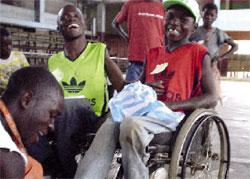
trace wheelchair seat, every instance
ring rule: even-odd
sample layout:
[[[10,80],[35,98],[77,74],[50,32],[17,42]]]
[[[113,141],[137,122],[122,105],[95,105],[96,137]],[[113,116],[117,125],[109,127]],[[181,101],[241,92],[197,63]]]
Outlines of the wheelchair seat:
[[[171,144],[171,140],[173,136],[173,133],[175,132],[169,131],[168,132],[158,133],[160,134],[155,134],[153,140],[151,141],[149,145],[159,144],[160,145],[169,145]]]

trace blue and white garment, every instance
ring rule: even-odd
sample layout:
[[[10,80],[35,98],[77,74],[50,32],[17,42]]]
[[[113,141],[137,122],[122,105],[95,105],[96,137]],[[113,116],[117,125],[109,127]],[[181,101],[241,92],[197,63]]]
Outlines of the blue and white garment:
[[[109,102],[109,107],[111,111],[112,117],[113,122],[119,122],[127,117],[134,116],[145,116],[162,120],[168,124],[170,129],[174,131],[178,125],[185,115],[180,112],[174,112],[167,107],[163,102],[157,100],[157,96],[155,92],[150,86],[144,85],[139,81],[125,86],[123,90],[115,95]]]

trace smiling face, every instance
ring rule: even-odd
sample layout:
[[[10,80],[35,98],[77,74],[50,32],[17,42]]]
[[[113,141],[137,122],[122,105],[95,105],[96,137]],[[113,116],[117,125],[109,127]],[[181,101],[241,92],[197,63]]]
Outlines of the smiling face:
[[[194,18],[191,13],[191,12],[181,6],[177,5],[173,6],[172,6],[168,9],[167,14],[165,20],[165,32],[169,43],[176,43],[186,41],[188,40],[190,35],[196,30],[197,26],[198,25],[194,22]]]
[[[1,59],[5,59],[9,58],[10,54],[11,54],[12,46],[12,39],[10,35],[8,36],[1,36],[0,41],[0,57]]]
[[[30,144],[34,142],[38,142],[38,134],[42,135],[46,135],[49,131],[54,130],[54,122],[56,117],[62,112],[64,103],[63,98],[63,97],[60,93],[52,92],[55,94],[46,96],[45,99],[41,99],[39,100],[33,99],[31,103],[26,107],[25,111],[22,116],[23,119],[21,124],[19,124],[18,128],[23,142],[25,146],[29,146]]]
[[[65,6],[58,14],[58,29],[63,36],[66,40],[72,40],[84,35],[85,24],[84,21],[83,16],[80,10],[74,7],[75,6],[67,5],[69,6]]]
[[[217,16],[217,11],[215,9],[211,9],[208,8],[204,9],[204,10],[202,14],[203,22],[204,24],[202,25],[206,28],[211,28],[214,21],[216,20]]]

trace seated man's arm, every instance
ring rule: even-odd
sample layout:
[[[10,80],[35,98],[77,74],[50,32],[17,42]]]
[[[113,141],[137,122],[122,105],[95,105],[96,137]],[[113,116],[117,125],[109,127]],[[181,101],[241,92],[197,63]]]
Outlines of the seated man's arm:
[[[216,106],[217,102],[216,93],[215,82],[214,77],[211,70],[211,62],[209,55],[206,55],[204,58],[202,65],[202,70],[201,87],[202,93],[200,96],[192,98],[188,100],[181,101],[165,102],[165,103],[170,109],[175,110],[184,110],[182,111],[194,110],[198,108],[210,108]]]
[[[113,86],[118,92],[122,90],[125,85],[127,84],[124,79],[123,76],[122,72],[121,71],[118,66],[117,66],[115,62],[113,62],[110,58],[110,56],[107,50],[106,49],[105,60],[105,69],[108,77]]]
[[[25,165],[24,160],[20,154],[16,152],[15,151],[11,152],[7,149],[0,149],[0,178],[23,178],[24,176],[24,171]]]

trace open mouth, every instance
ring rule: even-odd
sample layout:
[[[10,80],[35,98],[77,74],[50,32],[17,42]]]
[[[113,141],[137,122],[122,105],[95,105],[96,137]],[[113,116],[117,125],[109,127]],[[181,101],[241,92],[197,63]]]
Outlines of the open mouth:
[[[169,29],[168,32],[170,34],[179,35],[180,34],[179,31],[171,29]]]
[[[70,24],[68,27],[69,30],[79,28],[79,25],[77,24]]]

